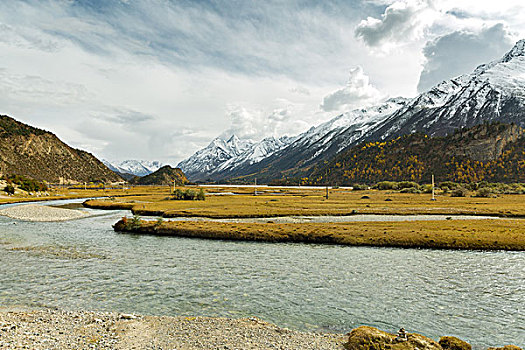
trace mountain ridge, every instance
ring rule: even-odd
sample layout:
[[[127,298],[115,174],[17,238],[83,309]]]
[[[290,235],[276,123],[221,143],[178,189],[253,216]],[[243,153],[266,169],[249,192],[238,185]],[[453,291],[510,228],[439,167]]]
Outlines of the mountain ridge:
[[[228,160],[215,161],[206,174],[208,179],[216,181],[251,182],[255,177],[262,182],[304,176],[310,172],[313,166],[326,161],[343,151],[363,142],[386,141],[404,135],[419,132],[434,136],[444,136],[462,128],[468,128],[488,122],[513,123],[521,127],[525,126],[525,39],[517,42],[515,46],[499,59],[479,66],[472,72],[440,83],[411,99],[391,99],[371,108],[346,112],[293,138],[291,142],[269,154],[258,162],[250,164],[243,163],[220,171],[214,170]],[[187,173],[191,180],[205,180],[199,174]],[[193,156],[178,164],[183,168]],[[193,159],[194,163],[198,163],[198,159]]]
[[[123,180],[109,169],[93,155],[85,151],[72,148],[63,142],[53,133],[22,123],[6,115],[0,115],[0,173],[26,176],[39,181],[45,181],[53,183],[106,182],[122,181]]]

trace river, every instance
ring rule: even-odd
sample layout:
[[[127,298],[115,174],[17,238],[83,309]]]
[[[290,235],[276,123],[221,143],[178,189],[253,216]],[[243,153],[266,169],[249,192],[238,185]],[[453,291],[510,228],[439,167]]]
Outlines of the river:
[[[26,222],[0,217],[0,304],[3,308],[30,307],[49,307],[128,312],[155,315],[195,315],[241,317],[254,315],[283,327],[312,331],[346,332],[360,325],[369,325],[393,332],[401,327],[437,339],[443,335],[453,335],[472,343],[475,348],[508,344],[525,345],[525,252],[432,250],[241,242],[133,235],[115,233],[111,227],[126,211],[95,211],[98,216],[73,221],[40,223]]]

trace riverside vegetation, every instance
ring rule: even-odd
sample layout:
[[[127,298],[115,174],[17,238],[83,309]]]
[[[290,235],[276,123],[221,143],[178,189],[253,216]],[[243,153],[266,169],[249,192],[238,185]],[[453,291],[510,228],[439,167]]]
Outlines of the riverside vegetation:
[[[494,196],[476,196],[477,191],[470,191],[468,196],[455,197],[452,189],[457,185],[474,189],[474,185],[442,184],[443,189],[438,191],[437,201],[431,201],[428,193],[403,191],[406,184],[391,183],[399,190],[368,189],[364,190],[332,189],[327,200],[323,189],[279,188],[265,188],[255,196],[252,188],[207,188],[206,201],[173,201],[164,194],[157,194],[85,201],[84,205],[91,208],[131,210],[134,215],[158,216],[164,218],[180,218],[176,221],[160,220],[154,222],[135,218],[135,225],[129,226],[130,219],[123,219],[114,226],[117,231],[216,239],[230,239],[281,242],[302,242],[357,245],[459,249],[492,249],[525,250],[525,228],[521,220],[525,217],[525,202],[522,195],[504,194]],[[399,221],[374,222],[274,223],[271,218],[286,216],[343,216],[356,214],[405,215],[446,215],[450,220],[426,220],[405,222]],[[245,218],[269,218],[265,223],[233,222],[217,222],[208,219],[240,219]],[[455,215],[492,216],[499,218],[491,220],[484,219],[454,220]],[[204,218],[199,221],[179,220],[185,218]],[[391,188],[382,183],[377,188]]]

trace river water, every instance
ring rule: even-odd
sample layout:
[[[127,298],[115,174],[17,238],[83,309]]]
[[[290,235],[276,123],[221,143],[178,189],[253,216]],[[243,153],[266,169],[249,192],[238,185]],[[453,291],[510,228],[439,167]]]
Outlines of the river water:
[[[293,329],[313,331],[346,332],[360,325],[369,325],[393,332],[401,327],[437,339],[443,335],[454,335],[472,343],[476,349],[511,343],[524,347],[525,340],[525,252],[495,252],[381,248],[221,241],[168,237],[144,236],[115,233],[110,226],[128,212],[121,211],[105,212],[95,211],[99,216],[66,222],[42,223],[24,222],[0,216],[0,306],[5,308],[28,307],[54,307],[162,315],[199,315],[236,317],[257,316],[267,321]]]

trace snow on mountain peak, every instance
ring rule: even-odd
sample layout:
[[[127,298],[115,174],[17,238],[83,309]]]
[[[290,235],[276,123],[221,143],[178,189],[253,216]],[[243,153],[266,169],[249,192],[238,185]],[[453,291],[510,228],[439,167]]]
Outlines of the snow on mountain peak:
[[[502,60],[503,62],[507,62],[516,57],[525,56],[525,39],[520,39],[515,45],[507,54],[505,54]]]
[[[103,163],[109,168],[114,171],[140,176],[144,176],[154,172],[164,165],[158,161],[134,160],[127,160],[120,162],[109,162],[103,159]]]

